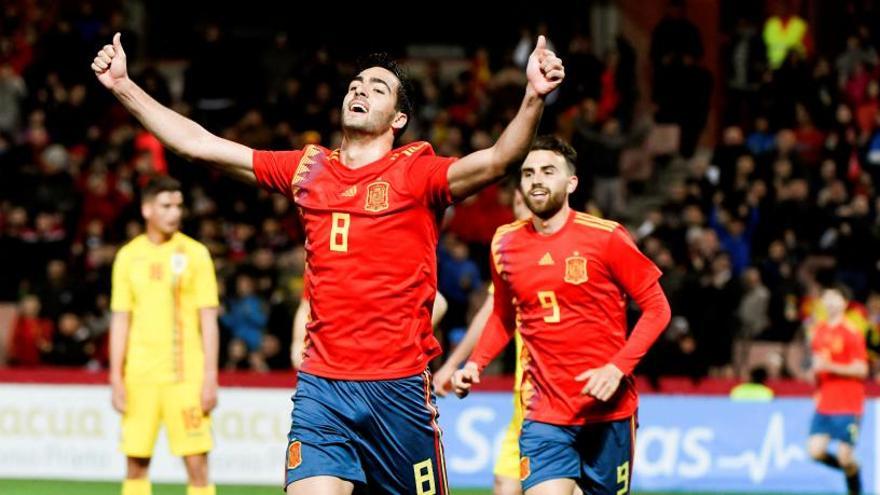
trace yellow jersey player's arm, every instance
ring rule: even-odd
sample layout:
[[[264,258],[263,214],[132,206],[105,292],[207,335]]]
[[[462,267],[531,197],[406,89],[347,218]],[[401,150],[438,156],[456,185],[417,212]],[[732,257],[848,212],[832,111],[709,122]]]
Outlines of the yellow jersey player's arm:
[[[116,32],[111,45],[106,45],[98,52],[91,67],[98,79],[142,125],[172,151],[190,161],[202,161],[212,164],[221,171],[239,180],[250,183],[256,182],[252,161],[253,149],[219,137],[209,132],[200,125],[164,106],[151,97],[128,77],[126,56],[122,47],[120,34]]]
[[[464,336],[456,348],[434,375],[433,381],[434,391],[436,395],[443,397],[452,389],[451,379],[453,374],[469,356],[475,347],[492,312],[494,303],[492,294],[488,294],[482,305],[472,319]]]
[[[204,372],[201,399],[201,405],[204,414],[208,414],[217,405],[219,339],[218,316],[219,299],[216,276],[214,265],[207,248],[201,245],[201,252],[197,259],[196,268],[196,304],[199,309],[199,318],[204,358]]]
[[[111,302],[110,347],[109,351],[110,365],[110,371],[109,375],[112,392],[112,405],[119,413],[124,413],[126,402],[124,380],[124,369],[131,318],[131,310],[133,303],[133,293],[129,276],[129,265],[127,252],[124,247],[118,253],[113,263],[111,287]]]

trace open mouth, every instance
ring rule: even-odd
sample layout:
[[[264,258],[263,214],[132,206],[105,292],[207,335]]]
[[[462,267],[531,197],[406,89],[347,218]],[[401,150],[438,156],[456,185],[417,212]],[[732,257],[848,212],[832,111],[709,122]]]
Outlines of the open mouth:
[[[549,196],[549,191],[542,189],[538,189],[530,191],[529,196],[536,199],[543,199]]]
[[[366,113],[368,112],[368,108],[364,103],[357,101],[350,103],[349,110],[356,113]]]

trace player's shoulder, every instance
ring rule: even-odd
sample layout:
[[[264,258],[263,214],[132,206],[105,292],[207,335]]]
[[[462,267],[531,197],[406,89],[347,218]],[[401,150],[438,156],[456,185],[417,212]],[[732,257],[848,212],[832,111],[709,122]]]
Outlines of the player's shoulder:
[[[595,232],[604,232],[609,234],[618,229],[621,225],[617,222],[581,212],[576,211],[573,219],[573,223],[580,228]]]
[[[528,225],[531,220],[530,219],[516,220],[514,222],[502,225],[497,228],[493,237],[493,247],[498,243],[504,239],[508,239],[514,236],[518,233],[524,232],[524,228]]]
[[[433,147],[430,143],[423,141],[416,141],[392,150],[387,159],[389,163],[412,165],[418,163],[422,160],[428,160],[438,158]]]
[[[175,235],[176,239],[183,247],[187,251],[200,255],[208,255],[209,252],[206,246],[201,242],[182,232],[177,232]]]
[[[146,240],[146,234],[140,234],[125,243],[117,250],[116,257],[117,262],[127,259],[144,249]]]

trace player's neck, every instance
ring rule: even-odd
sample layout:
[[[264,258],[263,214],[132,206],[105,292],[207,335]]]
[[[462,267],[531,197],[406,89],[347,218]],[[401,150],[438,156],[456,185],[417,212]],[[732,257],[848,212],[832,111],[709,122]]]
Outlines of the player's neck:
[[[536,216],[532,216],[532,222],[534,227],[537,232],[543,235],[551,235],[562,229],[565,225],[569,217],[571,210],[569,206],[566,202],[560,210],[556,212],[553,216],[547,219],[543,219]]]
[[[173,237],[174,233],[167,234],[156,228],[152,228],[148,224],[145,230],[145,234],[147,238],[152,244],[159,245],[163,244],[168,241]]]
[[[839,315],[838,315],[833,318],[829,318],[827,323],[831,326],[837,326],[843,323],[844,319],[844,315],[843,314]]]
[[[378,136],[361,134],[355,135],[345,135],[343,138],[340,151],[340,160],[342,164],[351,169],[357,169],[374,162],[385,156],[392,149],[394,137],[392,133],[387,133]]]

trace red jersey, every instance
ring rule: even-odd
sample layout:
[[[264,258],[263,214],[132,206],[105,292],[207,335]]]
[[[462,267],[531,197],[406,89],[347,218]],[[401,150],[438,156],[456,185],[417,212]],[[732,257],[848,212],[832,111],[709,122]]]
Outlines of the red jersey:
[[[349,169],[339,161],[339,152],[312,145],[296,151],[255,151],[252,159],[257,182],[268,189],[282,193],[296,203],[304,226],[307,263],[306,274],[311,312],[302,371],[331,379],[364,380],[393,379],[422,373],[441,349],[432,332],[431,317],[436,288],[436,249],[439,232],[438,220],[443,208],[452,201],[446,171],[455,159],[435,156],[429,143],[417,142],[389,152],[385,157],[358,169]]]
[[[862,334],[844,323],[833,325],[823,322],[816,326],[811,346],[813,353],[821,356],[828,361],[835,364],[848,365],[855,361],[867,361],[867,353],[865,340]],[[825,372],[821,372],[816,375],[818,390],[816,396],[817,412],[823,414],[845,414],[862,415],[865,396],[865,382],[862,378],[845,377]]]
[[[627,341],[627,294],[637,296],[655,287],[661,272],[635,245],[626,230],[616,223],[572,210],[565,225],[555,233],[546,236],[535,230],[531,220],[519,221],[499,228],[492,242],[492,275],[495,288],[494,312],[471,358],[481,369],[502,350],[514,328],[518,326],[524,345],[521,361],[523,365],[522,397],[527,419],[560,425],[580,425],[590,421],[610,421],[634,415],[638,400],[631,373],[636,363],[664,327],[665,322],[637,349]],[[575,381],[575,377],[588,369],[601,367],[612,362],[625,373],[617,393],[606,403],[580,393],[586,383]],[[507,339],[498,338],[502,326]]]

